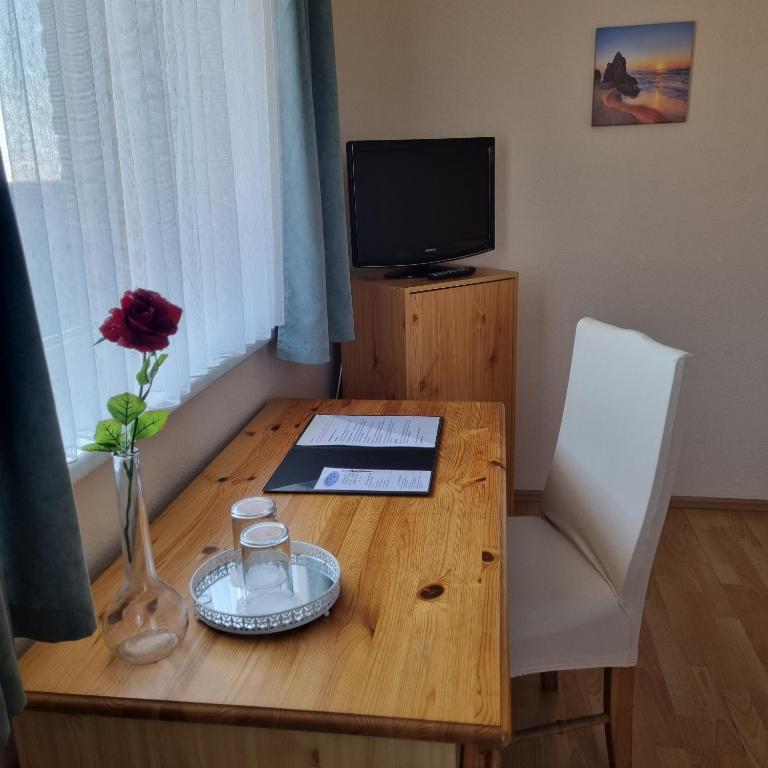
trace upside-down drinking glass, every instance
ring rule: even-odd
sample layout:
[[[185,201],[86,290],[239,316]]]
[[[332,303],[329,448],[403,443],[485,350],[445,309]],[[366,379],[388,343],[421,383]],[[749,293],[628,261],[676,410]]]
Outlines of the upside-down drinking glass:
[[[237,553],[240,548],[240,537],[245,528],[256,523],[276,520],[277,516],[276,504],[273,499],[266,497],[250,497],[236,501],[231,507],[231,517],[233,537],[233,548]]]
[[[284,524],[274,521],[253,524],[243,530],[240,539],[240,547],[246,600],[265,596],[276,595],[291,597],[293,593],[291,570],[291,554],[290,537],[288,529]]]

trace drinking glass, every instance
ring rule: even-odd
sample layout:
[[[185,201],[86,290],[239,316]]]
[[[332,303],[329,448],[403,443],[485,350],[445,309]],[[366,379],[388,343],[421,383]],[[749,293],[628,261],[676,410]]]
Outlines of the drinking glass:
[[[293,596],[293,589],[291,571],[291,556],[290,537],[288,529],[284,524],[275,521],[252,524],[243,530],[240,539],[240,546],[246,599],[269,595]]]
[[[231,515],[233,538],[233,548],[237,553],[240,548],[240,538],[244,529],[255,523],[276,520],[277,513],[275,501],[267,497],[250,497],[236,501],[231,508]]]

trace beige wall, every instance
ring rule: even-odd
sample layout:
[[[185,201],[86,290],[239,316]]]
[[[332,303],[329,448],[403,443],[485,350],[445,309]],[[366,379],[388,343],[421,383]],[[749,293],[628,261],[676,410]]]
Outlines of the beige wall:
[[[260,349],[174,412],[162,433],[142,444],[142,471],[147,502],[151,515],[163,508],[250,419],[268,399],[277,396],[327,397],[330,389],[330,366],[300,366],[276,360],[273,345]],[[119,553],[119,536],[112,466],[109,460],[74,485],[75,495],[85,551],[92,577],[96,575]]]
[[[542,488],[552,453],[561,414],[575,322],[584,315],[643,330],[659,340],[695,353],[689,391],[690,418],[675,493],[688,495],[768,498],[768,144],[766,82],[768,71],[768,4],[763,0],[646,0],[643,4],[626,0],[333,0],[343,139],[495,135],[497,140],[497,250],[472,262],[520,270],[517,488]],[[591,128],[590,117],[595,27],[688,19],[697,21],[689,119],[686,124]]]

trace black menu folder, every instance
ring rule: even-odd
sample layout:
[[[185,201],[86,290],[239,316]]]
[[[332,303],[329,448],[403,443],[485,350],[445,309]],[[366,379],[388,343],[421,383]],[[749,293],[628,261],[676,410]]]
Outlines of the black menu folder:
[[[416,496],[431,494],[443,417],[431,416],[349,416],[337,414],[316,414],[268,481],[264,490],[268,492],[394,495]]]

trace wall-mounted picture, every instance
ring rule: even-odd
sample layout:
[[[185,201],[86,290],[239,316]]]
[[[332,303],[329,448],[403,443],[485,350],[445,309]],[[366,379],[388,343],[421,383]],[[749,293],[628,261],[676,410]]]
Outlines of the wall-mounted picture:
[[[694,21],[600,28],[596,29],[592,122],[592,126],[681,122],[686,121],[693,46]]]

